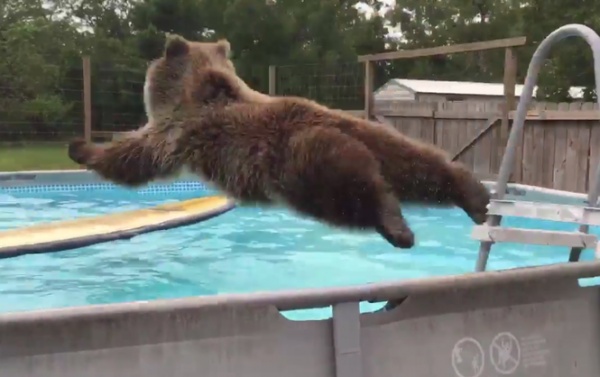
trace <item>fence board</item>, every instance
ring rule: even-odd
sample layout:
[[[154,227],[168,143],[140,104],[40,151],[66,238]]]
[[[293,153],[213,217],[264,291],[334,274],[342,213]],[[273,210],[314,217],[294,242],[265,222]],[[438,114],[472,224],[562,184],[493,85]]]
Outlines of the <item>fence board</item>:
[[[486,175],[488,176],[498,174],[498,169],[494,169],[492,162],[492,154],[494,150],[495,144],[493,137],[493,130],[499,127],[500,122],[496,122],[491,131],[486,133],[471,149],[473,149],[473,164],[472,168],[478,175],[482,176]],[[482,121],[474,122],[472,127],[470,129],[470,138],[474,137],[475,135],[481,127],[489,122],[489,118]],[[488,103],[483,106],[485,112],[488,113],[498,106],[492,103]]]
[[[452,119],[454,120],[448,120],[448,124],[450,124],[453,131],[451,149],[447,150],[450,154],[454,154],[465,143],[469,141],[469,128],[471,127],[472,121],[468,120]],[[479,112],[478,103],[468,102],[466,103],[461,103],[459,107],[457,103],[448,103],[447,109],[451,112],[467,113],[470,112]],[[471,149],[464,152],[458,160],[470,168],[473,164],[473,153]],[[469,111],[474,110],[476,111]]]
[[[543,129],[543,146],[544,144],[542,159],[542,176],[541,187],[553,188],[554,184],[553,178],[554,176],[555,146],[555,140],[556,126],[548,122],[541,122]],[[546,103],[546,109],[551,110],[558,110],[558,103]]]
[[[580,143],[580,137],[582,125],[578,122],[569,122],[571,123],[564,122],[567,129],[567,144],[565,158],[565,189],[569,191],[576,191],[580,185],[579,178],[579,161],[581,157],[578,153],[583,149]],[[570,110],[573,110],[582,105],[574,103],[570,105]]]
[[[492,172],[489,166],[485,166],[477,161],[476,155],[477,149],[475,148],[471,148],[465,153],[469,156],[467,160],[469,162],[468,166],[474,171],[478,168],[477,174],[491,174]],[[485,119],[473,120],[469,122],[469,128],[467,134],[467,138],[460,140],[462,141],[458,144],[462,146],[467,140],[472,139],[477,133],[480,128],[488,122],[488,118]],[[478,107],[479,111],[485,113],[489,112],[491,106],[493,105],[483,102]],[[490,135],[484,135],[484,139],[486,136],[489,140]],[[489,150],[493,146],[488,143]],[[481,144],[484,141],[480,141]]]
[[[497,174],[497,170],[494,170],[492,164],[492,154],[494,150],[494,137],[493,128],[501,124],[497,117],[493,120],[488,120],[486,123],[493,121],[492,129],[490,130],[479,139],[473,147],[474,153],[474,162],[473,171],[479,176]]]
[[[534,129],[536,126],[536,121],[531,122],[526,122],[523,129],[522,163],[522,183],[527,184],[534,184],[535,180],[535,170],[536,170],[534,154],[535,150]]]
[[[434,118],[430,118],[422,120],[421,139],[427,142],[435,145],[436,143],[436,131],[435,133],[436,126],[436,122]]]
[[[554,125],[555,135],[555,154],[553,172],[553,176],[554,188],[561,190],[565,190],[567,186],[566,185],[565,169],[567,148],[567,131],[568,125],[564,122],[558,122]],[[557,105],[559,110],[569,110],[569,105],[566,103],[561,103]]]
[[[433,134],[433,130],[426,130],[426,123],[431,123],[432,117],[427,118],[417,117],[420,114],[432,114],[434,109],[433,105],[418,102],[416,103],[408,103],[402,108],[405,110],[405,114],[412,117],[388,117],[396,129],[407,136],[425,141],[430,143],[434,143]]]
[[[591,123],[585,120],[577,121],[579,133],[576,146],[577,164],[575,168],[577,172],[577,184],[575,192],[584,192],[588,191],[588,177],[589,163],[590,147]],[[578,107],[582,110],[589,110],[589,104],[583,103]]]
[[[565,158],[565,189],[569,191],[575,191],[577,184],[577,142],[579,134],[579,125],[573,122],[560,122],[567,128],[566,134],[567,134]],[[570,110],[574,107],[570,107]]]
[[[458,130],[455,123],[452,119],[440,119],[436,121],[436,129],[441,137],[441,142],[439,145],[442,149],[449,153],[451,153],[457,149],[457,145],[458,143],[456,139],[458,136]],[[438,110],[447,110],[451,103],[444,102],[446,103],[439,103]]]
[[[588,189],[595,183],[596,179],[596,171],[598,167],[600,160],[600,123],[596,121],[591,123],[590,130],[590,156],[588,172]],[[597,104],[592,104],[594,109],[598,111],[599,109]]]
[[[513,167],[513,173],[511,176],[512,181],[517,182],[523,182],[523,161],[524,139],[524,131],[519,138],[517,144],[515,156],[515,163]],[[512,130],[512,126],[514,122],[511,119],[509,131]],[[526,120],[523,132],[528,124]],[[499,160],[498,166],[498,170],[501,163]],[[496,139],[494,139],[493,143],[496,143]],[[510,136],[510,131],[509,132],[509,138]]]
[[[484,135],[474,147],[474,162],[473,171],[480,176],[489,175],[496,173],[492,168],[491,163],[491,156],[493,149],[493,132],[489,132]]]
[[[545,148],[544,129],[546,125],[544,122],[532,122],[531,126],[525,126],[531,130],[532,140],[533,141],[531,154],[532,160],[531,165],[533,169],[532,174],[532,180],[530,184],[537,186],[543,186]]]

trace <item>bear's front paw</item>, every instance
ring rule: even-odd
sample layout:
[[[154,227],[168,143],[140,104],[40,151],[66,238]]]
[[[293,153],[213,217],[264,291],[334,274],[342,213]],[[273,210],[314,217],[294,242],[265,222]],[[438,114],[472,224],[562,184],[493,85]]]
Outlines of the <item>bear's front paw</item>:
[[[93,148],[82,138],[77,138],[72,140],[69,144],[68,149],[68,155],[70,159],[77,163],[81,165],[85,165],[89,160],[93,152]]]
[[[483,224],[487,218],[488,206],[491,199],[490,193],[484,184],[476,178],[474,174],[461,164],[462,163],[454,162],[452,164],[454,179],[453,193],[452,196],[456,204],[464,210],[475,224]]]
[[[485,186],[481,184],[478,184],[475,189],[471,191],[469,196],[465,205],[465,210],[471,219],[477,224],[483,224],[487,218],[488,206],[490,202],[491,198],[489,193]]]

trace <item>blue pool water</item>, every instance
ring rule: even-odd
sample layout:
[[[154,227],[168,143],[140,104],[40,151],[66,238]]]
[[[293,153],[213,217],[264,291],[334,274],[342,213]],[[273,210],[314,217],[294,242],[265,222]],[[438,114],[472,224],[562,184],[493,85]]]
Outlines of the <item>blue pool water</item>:
[[[259,291],[351,285],[397,279],[408,279],[471,272],[475,265],[478,243],[469,238],[473,223],[460,209],[431,209],[407,206],[404,211],[417,237],[417,246],[409,251],[392,248],[376,234],[354,233],[332,228],[283,210],[252,208],[239,208],[200,224],[143,235],[127,241],[118,241],[57,253],[24,256],[0,261],[0,312],[66,307],[82,305]],[[168,201],[187,199],[210,193],[187,192],[156,194],[144,194],[118,189],[51,193],[0,193],[0,229],[10,229],[48,221],[61,220],[153,206]],[[504,244],[494,246],[489,263],[489,270],[564,262],[568,257],[568,249],[536,246]],[[570,230],[574,225],[534,220],[507,218],[505,225]],[[330,315],[330,308],[286,313],[291,318],[318,318]],[[363,310],[378,309],[382,304],[363,304]],[[592,259],[592,252],[587,252],[583,259]]]

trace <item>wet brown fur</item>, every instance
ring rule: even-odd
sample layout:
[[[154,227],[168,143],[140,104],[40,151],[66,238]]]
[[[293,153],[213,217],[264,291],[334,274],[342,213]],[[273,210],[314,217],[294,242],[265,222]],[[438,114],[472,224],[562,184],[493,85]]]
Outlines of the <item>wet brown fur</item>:
[[[106,146],[96,146],[77,139],[70,145],[69,154],[73,160],[94,170],[107,179],[126,186],[139,186],[155,179],[173,176],[186,167],[242,203],[268,204],[284,204],[300,213],[336,226],[376,230],[395,247],[408,248],[414,246],[414,236],[401,213],[400,201],[436,205],[458,205],[478,224],[485,220],[489,195],[485,187],[461,164],[449,161],[445,153],[433,146],[410,139],[393,129],[333,110],[306,99],[294,97],[269,97],[250,89],[236,74],[228,59],[228,43],[197,44],[175,37],[167,43],[165,55],[151,65],[148,71],[146,100],[149,124]]]

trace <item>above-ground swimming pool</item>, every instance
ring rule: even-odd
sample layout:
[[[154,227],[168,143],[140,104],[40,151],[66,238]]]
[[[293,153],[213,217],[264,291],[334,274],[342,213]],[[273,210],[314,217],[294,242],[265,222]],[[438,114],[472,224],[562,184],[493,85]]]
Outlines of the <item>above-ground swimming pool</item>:
[[[273,209],[240,208],[201,224],[142,236],[135,239],[45,255],[31,255],[0,261],[4,273],[0,288],[4,313],[0,313],[0,376],[61,377],[103,376],[160,377],[193,377],[200,371],[207,377],[245,376],[250,377],[300,377],[386,377],[390,375],[480,377],[484,376],[585,377],[600,375],[597,353],[600,349],[600,285],[581,287],[581,279],[600,278],[600,261],[567,263],[568,249],[504,244],[494,246],[488,268],[505,271],[462,274],[473,270],[478,245],[468,237],[473,225],[459,209],[428,209],[413,207],[404,211],[417,236],[417,246],[410,250],[394,249],[374,234],[353,234]],[[0,175],[0,228],[11,228],[56,219],[73,218],[146,206],[208,194],[195,184],[182,184],[150,191],[148,195],[109,188],[105,183],[90,184],[83,175],[23,173]],[[570,23],[554,31],[540,43],[532,60],[501,168],[500,181],[504,184],[526,113],[526,105],[533,92],[536,76],[552,44],[571,36],[583,37],[594,51],[596,77],[600,76],[600,37],[589,27]],[[530,201],[583,205],[585,197],[511,184],[508,196]],[[281,310],[333,307],[331,319],[298,321],[283,318]],[[507,218],[504,226],[573,231],[577,225]],[[361,314],[361,302],[391,302],[389,310]],[[298,320],[329,316],[326,310],[289,313]],[[505,47],[524,45],[524,38],[516,38]],[[29,311],[38,308],[56,308],[84,304],[77,308]],[[283,288],[322,287],[273,293]],[[260,290],[272,292],[219,295],[228,292],[251,292]],[[48,190],[38,185],[53,185],[60,190]],[[195,295],[186,299],[154,300]],[[511,267],[553,264],[527,268]],[[593,258],[589,250],[583,259]]]
[[[395,249],[375,233],[361,233],[335,229],[284,210],[241,207],[202,223],[138,236],[130,240],[115,241],[63,252],[22,256],[0,261],[3,277],[0,281],[1,312],[7,312],[109,303],[232,293],[340,286],[473,272],[479,243],[471,239],[472,222],[462,210],[406,206],[404,212],[417,237],[417,246],[409,250]],[[135,191],[107,185],[49,186],[45,188],[0,189],[0,229],[11,229],[49,221],[56,221],[154,206],[165,202],[219,194],[193,182],[194,187],[184,184],[162,185]],[[568,250],[558,247],[510,244],[496,244],[492,251],[487,269],[499,269],[564,262],[568,257]],[[504,224],[519,227],[572,230],[576,227],[570,224],[519,218],[506,218]],[[330,308],[285,313],[292,318],[320,318],[331,315]],[[363,303],[362,310],[373,310],[383,305]],[[593,251],[587,251],[581,259],[593,259]]]

